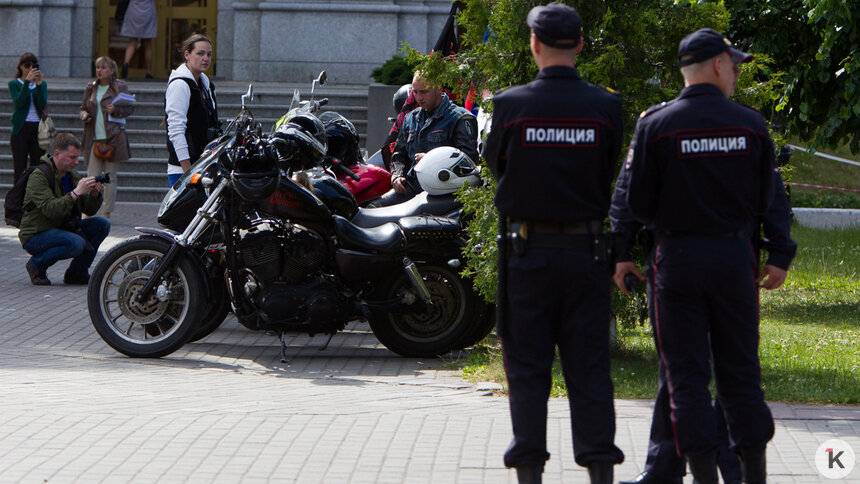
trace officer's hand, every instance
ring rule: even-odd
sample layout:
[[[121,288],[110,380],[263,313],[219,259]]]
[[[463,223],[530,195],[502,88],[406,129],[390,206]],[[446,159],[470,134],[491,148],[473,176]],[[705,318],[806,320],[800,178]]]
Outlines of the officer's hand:
[[[646,279],[642,273],[632,261],[625,261],[616,263],[615,268],[615,272],[613,276],[613,280],[618,288],[626,295],[630,295],[631,293],[626,287],[624,280],[625,275],[632,272],[640,281]]]
[[[765,266],[761,273],[755,281],[762,288],[769,290],[774,290],[780,287],[784,282],[787,276],[787,271],[772,265],[765,265]]]
[[[406,193],[406,187],[404,183],[407,179],[404,177],[398,177],[392,182],[392,186],[396,193],[401,194]]]

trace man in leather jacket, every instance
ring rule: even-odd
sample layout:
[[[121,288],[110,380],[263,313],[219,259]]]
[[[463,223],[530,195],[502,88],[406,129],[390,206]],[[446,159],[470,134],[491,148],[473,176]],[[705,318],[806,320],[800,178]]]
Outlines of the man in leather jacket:
[[[428,85],[422,74],[418,71],[413,78],[413,93],[418,107],[407,114],[397,139],[391,162],[392,186],[393,190],[384,195],[374,206],[388,206],[406,201],[422,191],[416,176],[412,169],[428,151],[441,146],[452,146],[462,151],[474,161],[477,160],[477,120],[469,111],[452,103],[442,88]]]

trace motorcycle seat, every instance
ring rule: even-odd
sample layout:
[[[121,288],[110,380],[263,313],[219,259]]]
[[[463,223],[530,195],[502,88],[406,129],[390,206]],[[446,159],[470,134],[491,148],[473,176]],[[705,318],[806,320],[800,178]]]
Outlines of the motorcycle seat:
[[[333,215],[335,233],[344,249],[382,253],[389,253],[401,251],[405,248],[405,236],[400,226],[394,223],[386,223],[376,227],[368,228],[358,227],[344,217]]]
[[[445,195],[430,195],[426,192],[422,192],[408,201],[395,205],[377,208],[359,208],[358,213],[350,220],[354,225],[365,228],[378,226],[390,222],[396,222],[403,217],[423,215],[432,215],[443,216],[455,211],[462,207],[462,203],[458,201],[453,194]]]

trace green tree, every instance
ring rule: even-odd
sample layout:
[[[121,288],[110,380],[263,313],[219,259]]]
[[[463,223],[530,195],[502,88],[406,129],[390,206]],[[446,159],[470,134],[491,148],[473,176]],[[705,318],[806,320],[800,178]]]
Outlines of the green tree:
[[[723,0],[731,15],[729,34],[738,46],[754,54],[765,53],[773,59],[773,70],[785,72],[786,88],[778,106],[790,134],[811,143],[815,147],[834,146],[847,143],[854,154],[860,152],[860,82],[860,33],[857,27],[860,16],[860,2],[849,0]],[[780,98],[778,91],[774,98]]]
[[[635,2],[624,0],[608,0],[600,2],[564,2],[577,8],[583,20],[584,47],[577,60],[577,67],[585,80],[615,89],[622,96],[625,116],[625,131],[629,139],[639,114],[650,106],[674,98],[684,86],[677,66],[677,45],[685,35],[699,28],[709,27],[722,31],[728,27],[729,15],[720,2],[680,2],[668,0],[646,0]],[[432,82],[452,86],[463,96],[473,84],[478,91],[493,92],[506,87],[530,82],[538,71],[529,49],[529,29],[525,21],[528,11],[534,6],[547,1],[499,0],[468,0],[459,17],[460,24],[465,27],[464,50],[452,58],[444,59],[437,55],[427,57],[413,51],[407,53],[408,60],[422,70]],[[468,263],[465,271],[474,277],[476,286],[489,301],[495,298],[497,216],[492,201],[495,186],[492,182],[489,188],[464,189],[460,194],[471,217],[468,228],[470,239],[466,254]],[[619,320],[634,324],[636,312],[629,298],[615,298],[614,307]],[[770,99],[767,86],[743,91],[747,97]],[[744,76],[754,84],[762,66],[746,66]],[[484,168],[484,179],[491,179],[490,171]],[[491,101],[484,104],[485,109],[492,109]]]

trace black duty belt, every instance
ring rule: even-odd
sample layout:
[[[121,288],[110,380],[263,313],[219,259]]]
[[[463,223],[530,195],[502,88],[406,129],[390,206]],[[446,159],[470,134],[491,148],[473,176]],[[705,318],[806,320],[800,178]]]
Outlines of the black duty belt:
[[[717,238],[750,239],[750,235],[746,230],[740,230],[731,232],[715,233],[707,234],[709,233],[696,233],[684,231],[662,230],[664,231],[658,231],[658,236],[675,238],[696,236],[694,237]]]
[[[598,220],[576,221],[560,221],[544,220],[522,219],[511,219],[511,223],[520,223],[526,226],[530,240],[534,234],[557,235],[593,235],[601,233],[602,229],[602,222]]]
[[[556,234],[530,233],[528,239],[528,244],[532,247],[555,248],[573,250],[585,252],[592,252],[596,238],[592,235],[582,234]]]

